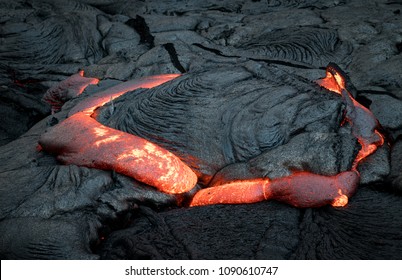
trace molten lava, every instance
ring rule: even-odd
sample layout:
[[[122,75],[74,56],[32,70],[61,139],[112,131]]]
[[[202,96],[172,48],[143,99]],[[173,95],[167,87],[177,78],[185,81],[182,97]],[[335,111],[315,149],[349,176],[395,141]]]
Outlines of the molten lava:
[[[182,193],[187,192],[194,188],[198,179],[194,172],[177,157],[170,152],[142,138],[104,126],[96,121],[92,116],[95,109],[123,94],[138,88],[151,88],[175,78],[180,75],[174,74],[148,77],[126,82],[110,88],[89,97],[77,105],[71,110],[68,118],[42,135],[39,142],[44,151],[56,154],[58,159],[64,163],[115,171],[127,175],[167,193]],[[359,183],[360,177],[357,167],[360,161],[375,151],[378,147],[384,143],[384,138],[378,131],[378,122],[371,112],[356,101],[348,90],[348,86],[344,73],[334,64],[329,64],[324,78],[317,81],[319,85],[342,96],[342,99],[346,106],[345,121],[351,125],[353,134],[362,146],[354,162],[351,171],[342,172],[334,176],[327,176],[304,172],[298,172],[288,176],[274,179],[260,178],[227,182],[197,191],[189,206],[196,206],[227,203],[231,204],[240,203],[251,203],[272,199],[290,204],[296,207],[318,207],[330,204],[335,207],[344,207],[356,190]],[[80,80],[83,76],[83,71],[60,83],[59,88],[66,89],[72,82],[72,88],[81,91],[89,84],[97,82],[98,79]],[[76,79],[82,87],[77,86]]]
[[[52,106],[52,113],[59,111],[64,103],[69,100],[79,95],[84,91],[86,87],[92,84],[98,84],[99,80],[100,79],[84,77],[84,71],[80,70],[77,74],[75,74],[59,83],[55,86],[50,88],[43,97],[43,100],[48,103]]]
[[[361,149],[356,157],[352,166],[352,170],[343,172],[335,176],[326,176],[305,172],[295,173],[289,176],[272,180],[264,179],[240,180],[204,189],[195,194],[190,206],[195,206],[222,203],[234,204],[235,203],[248,203],[271,199],[281,201],[297,207],[318,207],[329,204],[335,207],[342,207],[348,204],[349,198],[355,191],[358,185],[360,178],[357,168],[360,161],[376,151],[376,149],[384,143],[384,138],[378,131],[378,122],[374,116],[370,111],[355,100],[347,88],[348,87],[345,74],[341,71],[337,65],[331,63],[327,66],[325,78],[316,81],[319,85],[342,96],[342,98],[346,106],[345,121],[349,123],[352,127],[352,132],[361,145]]]
[[[269,191],[270,185],[270,180],[267,178],[258,178],[256,179],[244,180],[240,180],[231,182],[213,187],[203,189],[197,192],[194,197],[190,205],[191,206],[196,206],[212,204],[231,204],[250,203],[262,201],[270,198],[271,196]]]
[[[158,75],[140,78],[138,79],[127,81],[97,93],[87,98],[71,109],[69,113],[70,116],[78,112],[83,112],[88,115],[92,114],[96,108],[100,107],[114,99],[130,91],[141,88],[152,88],[178,77],[181,74],[166,74],[162,75]]]
[[[352,169],[356,171],[359,162],[376,151],[378,147],[384,144],[384,137],[377,129],[379,125],[377,120],[370,110],[365,107],[355,100],[347,88],[347,84],[345,74],[341,71],[337,65],[332,63],[328,65],[326,72],[326,77],[317,81],[318,84],[327,89],[341,95],[346,107],[345,121],[351,124],[353,134],[357,139],[361,146],[361,148],[353,164]]]
[[[197,182],[197,178],[193,171],[178,158],[168,151],[140,137],[104,126],[91,117],[79,112],[68,118],[42,135],[39,141],[40,145],[48,152],[56,154],[59,161],[65,164],[72,164],[106,170],[113,170],[136,179],[142,182],[155,187],[161,191],[168,193],[182,193],[191,190]]]
[[[340,207],[345,206],[348,202],[348,197],[354,194],[359,182],[359,174],[355,171],[346,171],[334,176],[329,176],[319,175],[307,172],[300,172],[284,177],[271,180],[266,178],[247,180],[240,180],[217,186],[200,190],[194,197],[190,206],[196,206],[214,204],[224,204],[249,203],[272,199],[283,202],[298,207],[320,207],[329,204],[336,207]]]
[[[167,193],[181,193],[190,191],[197,183],[197,178],[194,172],[177,157],[168,151],[142,138],[104,126],[91,117],[94,110],[103,105],[111,99],[138,88],[151,88],[177,77],[176,74],[149,77],[123,83],[99,93],[76,106],[71,111],[73,115],[51,129],[41,136],[39,143],[44,150],[57,155],[58,160],[66,164],[73,164],[107,170],[112,170],[127,175]]]
[[[337,80],[331,72],[327,71],[326,73],[326,77],[322,79],[317,80],[317,84],[331,91],[341,94],[341,87],[340,87],[338,82],[339,78]]]

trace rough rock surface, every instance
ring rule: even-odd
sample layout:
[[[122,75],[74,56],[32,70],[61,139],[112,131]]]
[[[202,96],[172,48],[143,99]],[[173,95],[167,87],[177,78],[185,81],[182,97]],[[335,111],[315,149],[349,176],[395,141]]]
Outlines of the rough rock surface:
[[[242,66],[221,67],[213,70],[184,75],[168,83],[148,90],[133,91],[100,108],[97,113],[98,119],[108,126],[143,137],[176,153],[189,165],[196,169],[205,184],[220,170],[226,166],[238,163],[249,163],[253,172],[252,176],[274,178],[290,174],[292,169],[308,170],[316,174],[331,175],[350,169],[357,146],[356,140],[351,136],[350,128],[341,128],[343,104],[340,97],[330,93],[311,82],[273,67],[265,68],[255,62]],[[261,71],[254,73],[256,67]],[[288,82],[283,86],[283,80]]]
[[[0,0],[0,211],[0,256],[4,259],[79,259],[106,258],[199,259],[402,259],[402,252],[402,171],[401,119],[402,105],[402,15],[399,1],[379,0],[313,1],[218,1],[94,0],[79,1],[51,0]],[[339,97],[319,88],[313,81],[323,76],[325,65],[333,61],[348,73],[357,90],[357,100],[372,110],[387,137],[387,144],[361,164],[362,184],[346,208],[297,209],[274,201],[245,205],[222,205],[189,208],[181,207],[192,194],[168,195],[115,172],[61,165],[51,156],[37,149],[38,137],[49,127],[65,119],[70,108],[91,94],[125,80],[161,73],[184,73],[183,77],[153,89],[135,91],[121,97],[98,111],[98,120],[107,125],[147,138],[175,152],[200,173],[200,188],[217,175],[239,178],[285,176],[296,169],[331,175],[349,168],[359,147],[348,126],[341,126],[343,106]],[[50,107],[41,100],[45,92],[82,68],[86,76],[101,79],[99,85],[91,86],[79,97],[67,102],[59,113],[50,116]]]

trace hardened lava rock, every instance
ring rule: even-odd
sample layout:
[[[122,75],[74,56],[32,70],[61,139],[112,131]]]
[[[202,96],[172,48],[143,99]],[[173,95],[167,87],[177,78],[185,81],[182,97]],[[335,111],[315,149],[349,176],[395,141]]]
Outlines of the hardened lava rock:
[[[0,234],[0,258],[5,259],[121,259],[125,258],[166,259],[401,259],[402,246],[401,193],[402,187],[401,158],[401,78],[402,8],[398,1],[381,0],[375,1],[309,1],[287,0],[252,1],[240,0],[206,1],[188,0],[184,6],[177,1],[135,0],[34,0],[0,0]],[[329,175],[349,170],[360,147],[347,124],[342,123],[344,108],[340,97],[318,87],[313,81],[323,76],[325,67],[330,61],[338,64],[350,77],[357,90],[354,97],[373,112],[387,137],[384,145],[359,165],[361,184],[345,208],[299,209],[274,201],[242,205],[218,205],[188,208],[184,206],[194,194],[174,195],[164,193],[119,173],[91,168],[64,165],[38,147],[38,138],[49,128],[61,122],[68,116],[69,110],[87,97],[121,82],[145,76],[172,73],[185,75],[161,87],[134,91],[99,109],[97,120],[106,125],[143,137],[177,153],[200,177],[196,189],[225,180],[261,177],[280,178],[296,171],[306,171]],[[84,69],[85,77],[100,79],[99,85],[90,85],[81,95],[64,104],[60,112],[50,116],[51,108],[41,101],[46,91],[79,71]]]

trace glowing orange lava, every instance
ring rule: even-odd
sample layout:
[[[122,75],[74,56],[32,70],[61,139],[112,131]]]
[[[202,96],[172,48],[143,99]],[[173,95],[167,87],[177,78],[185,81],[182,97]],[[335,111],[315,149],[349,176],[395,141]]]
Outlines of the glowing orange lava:
[[[240,180],[231,182],[214,187],[206,188],[201,190],[197,192],[192,201],[190,206],[196,206],[214,204],[231,204],[250,203],[262,201],[270,198],[269,191],[269,178],[262,178],[260,179]]]
[[[361,149],[354,161],[351,171],[346,171],[334,176],[327,176],[319,175],[307,172],[300,172],[284,177],[271,180],[265,179],[240,180],[215,186],[201,190],[194,197],[190,206],[196,206],[220,203],[226,203],[230,204],[239,203],[250,203],[269,199],[273,199],[287,203],[296,207],[318,207],[329,204],[335,207],[343,207],[348,204],[349,198],[355,191],[358,185],[360,177],[357,167],[360,161],[376,151],[376,149],[384,143],[384,138],[377,130],[378,122],[372,113],[366,108],[356,101],[347,89],[347,83],[343,72],[334,64],[329,64],[326,70],[326,76],[316,81],[319,85],[342,96],[346,109],[345,121],[350,123],[352,127],[352,132],[361,145]]]
[[[300,172],[284,177],[271,180],[266,178],[246,180],[240,180],[217,186],[201,190],[197,192],[189,206],[195,206],[215,204],[225,204],[252,203],[272,199],[286,203],[300,208],[313,207],[320,207],[329,204],[335,207],[340,207],[345,206],[348,202],[348,197],[354,194],[359,182],[359,174],[355,171],[346,171],[334,176],[329,176],[319,175],[307,172]]]
[[[143,78],[123,83],[105,90],[85,99],[71,110],[68,118],[42,135],[39,141],[40,145],[45,151],[56,154],[58,159],[64,163],[115,171],[127,175],[167,193],[182,193],[187,192],[194,188],[198,179],[194,172],[177,157],[170,152],[140,137],[104,126],[91,117],[95,109],[125,93],[140,88],[151,88],[177,77],[177,73]],[[370,111],[356,101],[347,89],[347,84],[343,73],[336,65],[330,64],[327,68],[326,77],[317,81],[319,85],[341,95],[346,107],[345,121],[351,124],[353,134],[358,140],[362,147],[353,164],[351,171],[342,172],[334,176],[327,176],[315,174],[308,172],[298,172],[288,176],[274,179],[260,178],[227,182],[197,191],[189,206],[196,206],[216,204],[252,203],[272,199],[298,207],[320,207],[326,205],[337,207],[345,206],[358,187],[360,176],[357,169],[359,162],[374,152],[378,147],[384,143],[384,138],[377,130],[378,122]],[[83,72],[79,72],[74,79],[79,76],[83,78]],[[68,85],[67,81],[64,86]]]
[[[40,137],[39,142],[43,149],[51,153],[57,154],[58,160],[65,164],[71,164],[107,170],[114,170],[120,173],[134,178],[167,193],[182,193],[191,190],[197,182],[197,178],[193,171],[177,157],[168,151],[140,137],[104,126],[89,116],[83,113],[76,113],[51,129]]]
[[[338,82],[337,81],[332,73],[327,71],[326,73],[326,77],[322,79],[317,80],[316,82],[321,86],[331,91],[341,94],[341,89]]]
[[[347,196],[343,194],[341,189],[339,189],[338,192],[339,196],[335,197],[331,204],[334,207],[343,207],[348,204],[348,196]]]
[[[70,116],[78,112],[82,112],[90,116],[96,108],[100,107],[114,99],[130,91],[141,88],[151,88],[157,86],[180,76],[180,74],[164,74],[162,75],[158,75],[146,77],[141,78],[124,82],[88,97],[70,110],[69,114]]]
[[[353,163],[352,169],[356,170],[358,165],[362,160],[376,151],[378,147],[384,144],[384,136],[377,130],[378,126],[378,122],[372,112],[355,100],[346,87],[346,82],[341,70],[334,64],[330,64],[327,68],[326,73],[326,77],[317,81],[319,85],[329,90],[337,93],[341,95],[346,105],[346,111],[345,120],[351,124],[352,128],[352,132],[357,139],[361,146],[361,148]]]
[[[84,71],[80,70],[79,72],[64,80],[59,83],[55,86],[51,87],[45,94],[43,97],[43,100],[48,103],[52,106],[52,112],[58,111],[66,101],[79,95],[84,91],[86,87],[92,84],[98,84],[99,79],[95,78],[84,77]]]
[[[360,161],[361,161],[367,157],[375,152],[378,148],[378,147],[383,145],[385,140],[384,141],[384,136],[377,130],[375,130],[375,136],[376,134],[378,140],[376,142],[372,143],[366,143],[368,142],[360,139],[358,139],[358,140],[361,146],[361,148],[353,163],[353,168],[356,169]]]
[[[190,190],[197,184],[197,177],[194,172],[177,157],[168,151],[142,138],[104,126],[91,117],[94,110],[114,98],[137,88],[150,88],[161,84],[179,76],[175,73],[144,78],[123,83],[99,93],[73,108],[71,116],[42,135],[39,141],[40,146],[46,151],[57,155],[58,160],[64,163],[115,171],[127,175],[167,193],[182,193]]]

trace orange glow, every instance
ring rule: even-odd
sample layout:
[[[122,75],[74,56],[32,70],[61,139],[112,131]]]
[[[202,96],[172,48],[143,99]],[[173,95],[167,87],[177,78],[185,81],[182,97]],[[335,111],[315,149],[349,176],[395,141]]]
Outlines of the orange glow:
[[[269,179],[265,178],[257,179],[243,180],[235,181],[214,187],[203,189],[197,192],[192,201],[190,206],[197,206],[215,204],[229,204],[252,203],[261,201],[266,200],[270,198],[269,185]]]
[[[384,144],[384,137],[377,129],[378,123],[373,114],[366,108],[354,99],[353,97],[347,89],[345,79],[337,68],[337,66],[331,64],[327,68],[326,73],[326,77],[317,81],[319,85],[329,90],[341,94],[346,105],[346,113],[345,120],[351,124],[352,128],[352,132],[357,139],[361,146],[361,148],[352,165],[352,169],[356,170],[358,165],[362,160],[376,151],[378,147]]]
[[[167,74],[148,77],[123,83],[96,94],[85,100],[70,111],[71,116],[42,135],[39,142],[45,151],[56,154],[58,159],[64,163],[115,171],[127,175],[167,193],[182,193],[190,190],[197,184],[197,178],[193,171],[172,153],[142,138],[101,125],[94,119],[90,117],[96,108],[129,91],[139,88],[151,88],[178,77],[178,74]],[[83,77],[84,72],[81,71],[71,78]]]
[[[252,203],[272,199],[286,203],[294,206],[303,208],[310,207],[320,207],[329,204],[338,207],[344,207],[348,202],[348,196],[353,195],[357,187],[360,178],[358,172],[352,171],[346,171],[334,176],[329,176],[319,175],[307,172],[300,172],[284,177],[271,180],[266,178],[262,179],[240,180],[225,184],[200,190],[194,197],[190,206],[197,206],[215,204],[227,204]]]
[[[342,77],[339,73],[335,72],[333,75],[335,80],[339,86],[339,88],[344,89],[346,88],[346,85],[344,77]]]
[[[180,76],[180,74],[163,74],[127,81],[112,87],[88,97],[84,100],[71,109],[69,113],[70,116],[78,112],[82,112],[90,116],[97,108],[130,91],[141,88],[151,88],[157,86]]]
[[[339,196],[337,196],[331,204],[334,207],[343,207],[348,204],[348,198],[347,196],[343,194],[341,189],[339,189],[338,192]]]
[[[92,84],[98,84],[99,80],[100,79],[84,77],[84,71],[80,70],[79,72],[58,83],[58,84],[52,87],[47,91],[43,97],[43,100],[52,106],[53,112],[58,111],[66,101],[79,95],[86,89],[86,87]]]
[[[99,79],[96,78],[84,77],[84,70],[80,70],[77,74],[73,75],[67,79],[62,82],[64,86],[77,91],[78,95],[82,94],[86,87],[90,85],[95,85],[99,83]]]
[[[348,122],[352,127],[352,132],[361,145],[361,149],[354,161],[353,166],[351,171],[342,172],[334,176],[327,176],[319,175],[307,172],[300,172],[284,177],[271,180],[265,179],[241,180],[204,189],[198,192],[194,197],[191,206],[195,206],[226,203],[251,203],[269,199],[273,199],[287,203],[296,207],[318,207],[330,204],[334,207],[343,207],[347,205],[350,197],[356,191],[360,178],[357,168],[358,163],[365,158],[376,151],[377,147],[383,145],[385,139],[377,130],[378,123],[373,114],[366,108],[356,101],[346,88],[346,79],[336,65],[330,64],[327,68],[325,77],[316,81],[319,85],[342,96],[346,106],[346,115],[344,121]]]
[[[356,169],[360,161],[361,161],[376,151],[378,147],[383,145],[385,140],[384,139],[383,135],[376,130],[374,131],[375,135],[377,135],[379,140],[378,141],[374,143],[370,143],[366,141],[363,140],[365,139],[358,139],[359,142],[361,146],[361,148],[353,163],[353,169]]]
[[[105,144],[113,142],[118,140],[121,136],[119,135],[113,135],[111,136],[110,136],[104,139],[96,141],[95,144],[98,148],[99,147],[103,144]]]
[[[115,171],[154,187],[163,192],[175,194],[187,192],[194,188],[198,179],[195,173],[174,154],[140,137],[104,126],[91,117],[95,109],[125,93],[140,88],[152,88],[180,76],[176,74],[169,74],[148,77],[126,82],[120,84],[90,96],[73,108],[69,113],[70,117],[52,128],[40,137],[39,143],[43,150],[56,154],[58,159],[63,163]],[[362,147],[355,159],[351,171],[345,171],[333,176],[320,175],[307,172],[298,172],[286,177],[273,179],[261,178],[231,181],[200,190],[193,197],[190,206],[198,206],[216,204],[228,204],[251,203],[272,199],[289,204],[296,207],[319,207],[330,204],[334,207],[343,207],[348,204],[349,199],[356,191],[360,178],[357,168],[358,163],[376,150],[384,141],[383,136],[378,132],[376,120],[370,111],[357,102],[347,90],[345,79],[333,66],[327,68],[326,77],[317,81],[319,85],[341,95],[346,105],[346,115],[345,119],[352,127],[352,131]],[[84,73],[80,71],[77,75],[83,77]]]
[[[108,133],[107,129],[102,128],[98,127],[94,127],[93,131],[95,135],[100,137],[104,136]]]
[[[341,89],[337,81],[333,75],[329,72],[327,71],[326,73],[326,77],[322,79],[317,80],[316,83],[321,86],[331,91],[341,94]]]
[[[107,170],[114,170],[120,173],[134,178],[142,182],[155,187],[161,191],[168,193],[182,193],[190,190],[197,184],[197,178],[193,171],[177,157],[168,151],[142,138],[117,130],[102,125],[92,118],[83,113],[77,113],[52,128],[40,137],[39,143],[46,152],[57,154],[57,159],[66,164],[71,164]]]

